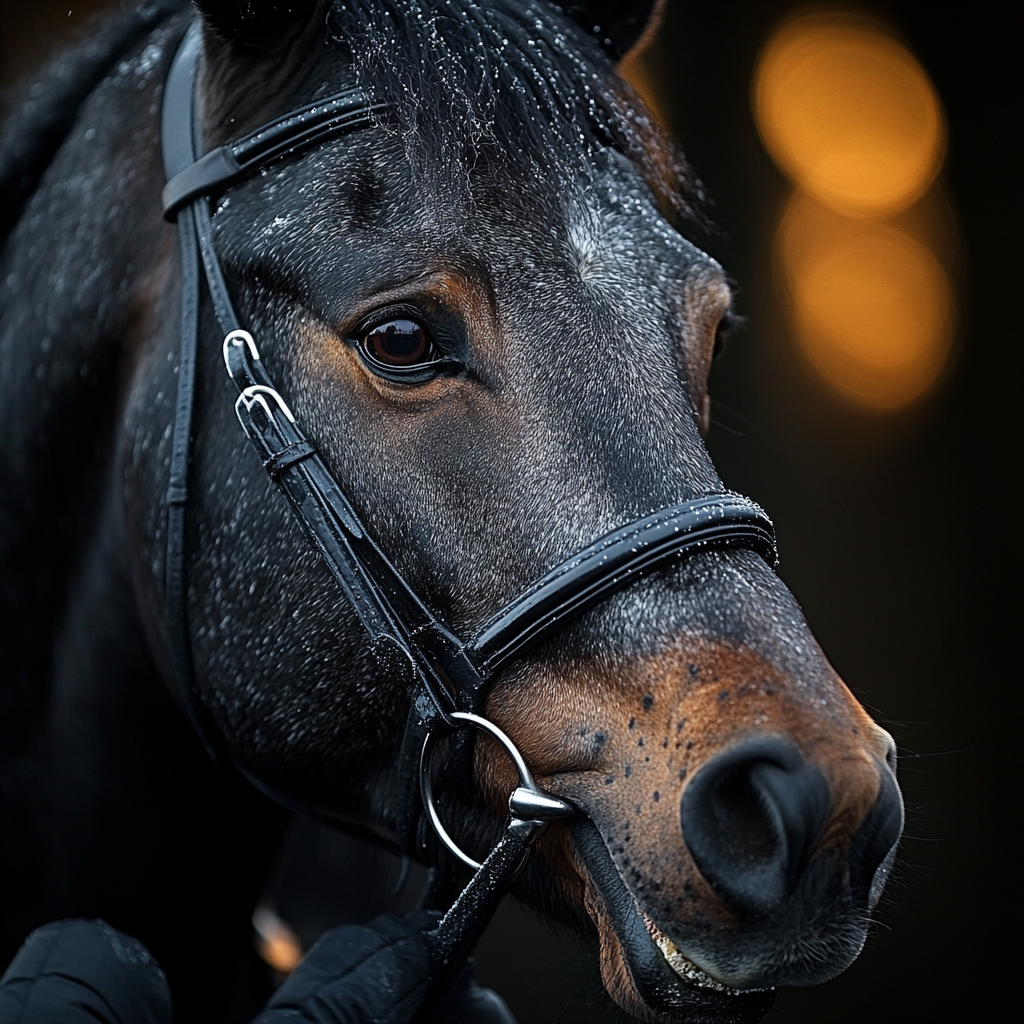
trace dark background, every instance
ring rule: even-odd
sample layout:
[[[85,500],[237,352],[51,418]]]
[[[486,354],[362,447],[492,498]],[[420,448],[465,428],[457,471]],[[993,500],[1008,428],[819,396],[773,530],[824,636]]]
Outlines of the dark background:
[[[782,557],[781,574],[801,601],[814,630],[840,674],[899,743],[908,821],[899,864],[865,953],[842,977],[822,987],[781,992],[773,1022],[953,1022],[1003,1018],[1009,1011],[1020,949],[1019,704],[1019,607],[1021,312],[1020,22],[1023,5],[887,3],[855,6],[888,21],[922,62],[942,97],[949,123],[949,148],[942,184],[960,220],[959,331],[956,360],[941,389],[911,411],[883,417],[862,415],[832,400],[803,369],[791,347],[769,274],[768,248],[786,185],[759,143],[750,113],[749,86],[756,55],[770,30],[794,4],[748,0],[715,3],[673,0],[651,59],[674,130],[715,201],[712,213],[721,233],[700,240],[737,282],[739,310],[749,321],[713,374],[714,425],[708,442],[726,483],[760,501],[775,518]],[[523,1022],[606,1020],[613,1014],[603,997],[593,961],[580,946],[508,904],[489,931],[479,952],[480,974],[504,993]],[[3,0],[0,10],[2,81],[9,82],[103,2]],[[321,836],[320,853],[329,858],[331,840]]]

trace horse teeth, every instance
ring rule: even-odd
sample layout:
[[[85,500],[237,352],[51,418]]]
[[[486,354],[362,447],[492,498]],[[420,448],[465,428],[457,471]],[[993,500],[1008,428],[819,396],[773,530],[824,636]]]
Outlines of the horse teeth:
[[[687,982],[695,986],[729,994],[739,994],[740,990],[727,985],[715,979],[683,955],[669,938],[641,911],[641,915],[652,939],[672,969]]]

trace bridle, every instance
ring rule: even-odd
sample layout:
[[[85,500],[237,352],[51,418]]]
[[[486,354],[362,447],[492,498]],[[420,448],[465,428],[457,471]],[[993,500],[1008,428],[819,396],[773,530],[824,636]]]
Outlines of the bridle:
[[[212,755],[221,747],[198,694],[188,624],[185,522],[202,276],[224,335],[223,354],[228,374],[240,392],[234,406],[241,426],[311,542],[316,546],[366,632],[368,646],[385,669],[408,679],[411,708],[401,750],[400,774],[407,788],[400,819],[400,842],[406,855],[424,856],[428,821],[445,847],[478,873],[443,920],[440,942],[444,964],[456,961],[470,934],[525,861],[524,852],[548,822],[577,813],[572,805],[539,789],[511,739],[480,714],[490,682],[504,666],[575,617],[647,573],[701,550],[742,547],[754,550],[773,568],[777,561],[773,524],[756,504],[735,493],[716,493],[670,506],[613,530],[549,571],[499,611],[467,642],[453,633],[406,582],[374,540],[268,375],[254,340],[238,321],[212,240],[208,198],[275,161],[295,157],[321,142],[375,123],[389,110],[355,87],[288,113],[236,141],[203,154],[194,91],[202,36],[198,19],[189,28],[174,60],[166,85],[162,116],[162,143],[167,184],[163,191],[164,217],[178,222],[182,265],[182,322],[169,483],[166,559],[166,631],[182,704]],[[462,851],[444,829],[433,800],[432,761],[435,739],[471,727],[486,731],[501,744],[515,763],[520,783],[510,799],[510,826],[482,865]]]

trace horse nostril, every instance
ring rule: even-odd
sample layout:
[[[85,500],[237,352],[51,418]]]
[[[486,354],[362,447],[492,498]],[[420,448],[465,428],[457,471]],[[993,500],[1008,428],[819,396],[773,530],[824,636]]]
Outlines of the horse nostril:
[[[725,902],[739,911],[766,912],[779,904],[794,888],[821,835],[829,816],[830,796],[826,778],[791,745],[771,736],[745,742],[712,758],[697,772],[683,794],[681,812],[683,837],[700,872]]]

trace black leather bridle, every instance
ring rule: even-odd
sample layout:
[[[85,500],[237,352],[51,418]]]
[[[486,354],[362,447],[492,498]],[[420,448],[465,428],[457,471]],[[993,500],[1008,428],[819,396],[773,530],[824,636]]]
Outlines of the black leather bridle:
[[[401,821],[401,844],[407,855],[423,855],[423,822],[432,820],[446,846],[473,866],[441,829],[431,802],[429,748],[433,737],[472,725],[492,733],[515,759],[515,746],[480,714],[489,684],[502,667],[573,618],[643,575],[700,550],[742,547],[757,551],[773,568],[776,562],[775,532],[766,514],[752,501],[734,493],[716,493],[668,507],[611,531],[548,572],[498,612],[468,642],[454,635],[416,594],[378,546],[269,377],[253,340],[238,321],[211,238],[209,198],[273,161],[297,156],[319,143],[378,121],[388,110],[356,87],[296,110],[231,143],[204,154],[194,89],[202,42],[198,20],[187,31],[166,83],[162,120],[163,153],[167,184],[163,192],[164,216],[179,226],[182,269],[182,324],[169,486],[166,562],[166,630],[183,705],[212,754],[221,746],[197,690],[188,622],[184,530],[202,275],[224,334],[224,357],[228,373],[240,392],[234,407],[243,429],[310,540],[315,544],[366,631],[368,645],[386,667],[407,676],[412,706],[402,746],[403,774],[423,779],[427,818],[418,787],[409,784]],[[448,915],[453,941],[522,863],[522,851],[545,822],[574,812],[572,806],[537,789],[519,757],[520,785],[510,803],[512,825]]]

